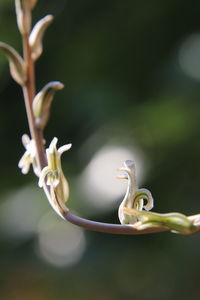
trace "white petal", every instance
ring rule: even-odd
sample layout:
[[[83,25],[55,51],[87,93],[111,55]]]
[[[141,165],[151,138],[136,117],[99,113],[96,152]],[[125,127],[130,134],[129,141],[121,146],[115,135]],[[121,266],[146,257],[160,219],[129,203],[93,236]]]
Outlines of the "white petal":
[[[49,146],[49,148],[48,148],[50,153],[53,153],[55,151],[58,140],[58,138],[56,137],[54,137]]]
[[[47,174],[51,172],[51,169],[47,166],[43,168],[40,174],[38,185],[39,187],[43,187],[45,183],[45,179],[47,175]]]
[[[58,150],[58,151],[60,155],[64,152],[69,150],[72,146],[72,144],[68,144],[61,146]]]
[[[22,142],[25,148],[26,148],[26,147],[30,142],[31,141],[28,135],[26,134],[25,133],[22,137]]]

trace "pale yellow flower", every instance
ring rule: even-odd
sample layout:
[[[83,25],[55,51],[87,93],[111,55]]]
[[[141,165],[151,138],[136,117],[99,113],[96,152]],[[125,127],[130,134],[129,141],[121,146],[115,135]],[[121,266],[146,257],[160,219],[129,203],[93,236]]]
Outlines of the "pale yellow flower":
[[[35,141],[30,139],[28,135],[26,134],[25,133],[22,137],[22,142],[26,150],[24,154],[20,160],[18,164],[18,167],[21,168],[21,172],[24,174],[26,174],[29,172],[31,164],[33,166],[33,170],[36,175],[39,176],[39,171],[36,160],[36,150]]]

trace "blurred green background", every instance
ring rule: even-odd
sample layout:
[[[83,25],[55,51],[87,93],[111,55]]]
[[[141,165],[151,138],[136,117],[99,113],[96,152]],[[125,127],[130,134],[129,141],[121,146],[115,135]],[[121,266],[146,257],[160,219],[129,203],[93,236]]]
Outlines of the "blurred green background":
[[[165,1],[119,0],[68,0],[50,1],[39,0],[33,16],[34,22],[46,14],[53,13],[55,21],[48,30],[44,42],[45,50],[37,65],[37,89],[40,90],[48,81],[59,80],[65,84],[65,89],[57,94],[53,106],[53,113],[45,133],[47,146],[55,135],[59,138],[59,145],[72,142],[73,148],[63,156],[63,166],[71,187],[70,208],[79,215],[100,221],[118,223],[117,209],[126,189],[126,183],[116,179],[117,171],[125,159],[132,159],[136,161],[140,187],[149,188],[154,196],[155,204],[154,210],[160,212],[178,211],[187,214],[197,213],[199,205],[200,133],[199,125],[200,111],[200,2],[172,0]],[[0,299],[6,300],[109,299],[139,299],[143,300],[170,299],[198,299],[200,291],[199,280],[200,263],[199,258],[200,234],[186,237],[170,233],[164,233],[142,236],[117,236],[85,231],[61,220],[54,214],[41,190],[37,186],[37,180],[31,173],[26,176],[21,175],[17,164],[24,150],[20,140],[23,133],[28,133],[27,124],[21,89],[10,77],[7,61],[0,52],[0,96],[1,100],[0,121],[1,146],[0,251],[1,268],[0,273]],[[21,51],[21,42],[15,21],[14,0],[0,0],[0,39]]]

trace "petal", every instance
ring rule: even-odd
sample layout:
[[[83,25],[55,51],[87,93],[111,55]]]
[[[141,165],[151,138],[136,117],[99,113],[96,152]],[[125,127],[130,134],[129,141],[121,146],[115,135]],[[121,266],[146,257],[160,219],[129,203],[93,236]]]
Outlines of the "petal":
[[[58,150],[58,152],[61,156],[62,154],[62,153],[69,150],[72,146],[72,144],[68,144],[61,146]]]
[[[22,142],[25,148],[26,148],[26,147],[30,142],[31,141],[28,135],[27,134],[23,134],[22,138]]]
[[[48,149],[49,153],[53,154],[53,153],[57,151],[56,145],[57,147],[58,138],[56,137],[54,137],[50,144]]]
[[[47,175],[47,174],[51,173],[51,169],[47,166],[43,168],[40,174],[38,185],[39,187],[43,187],[45,184],[45,179]]]

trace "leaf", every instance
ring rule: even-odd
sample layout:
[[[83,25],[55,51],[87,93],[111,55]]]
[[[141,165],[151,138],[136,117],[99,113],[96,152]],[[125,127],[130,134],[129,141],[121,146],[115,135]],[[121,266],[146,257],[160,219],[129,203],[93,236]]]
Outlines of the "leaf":
[[[9,60],[10,72],[14,80],[19,84],[23,86],[25,84],[26,80],[26,69],[25,64],[23,60],[19,54],[18,54],[14,48],[5,43],[1,42],[0,43],[0,49],[4,52],[8,59]]]
[[[52,15],[48,15],[46,16],[37,22],[32,31],[29,38],[29,42],[32,52],[32,59],[35,61],[39,58],[42,53],[43,49],[43,47],[42,43],[44,34],[49,25],[51,24],[53,20],[53,16]]]
[[[61,89],[65,87],[64,86],[61,82],[55,81],[53,81],[44,86],[44,87],[35,97],[33,101],[33,112],[36,119],[36,122],[39,127],[43,129],[46,125],[50,115],[50,111],[51,105],[54,95],[56,91]]]

